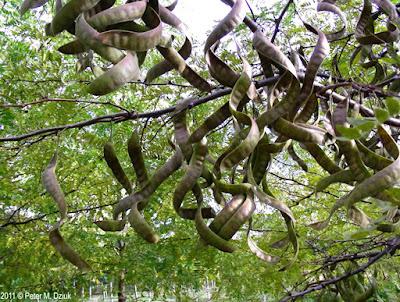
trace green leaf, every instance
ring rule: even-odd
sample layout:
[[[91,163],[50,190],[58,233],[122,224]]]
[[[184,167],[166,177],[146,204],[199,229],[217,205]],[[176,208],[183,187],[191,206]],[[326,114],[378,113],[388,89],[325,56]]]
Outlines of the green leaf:
[[[388,111],[390,115],[391,116],[395,116],[399,114],[400,112],[400,99],[398,98],[393,97],[389,97],[385,100],[385,104]]]
[[[377,119],[380,123],[383,123],[390,118],[390,115],[388,111],[384,109],[380,108],[375,108],[374,111],[375,115]]]
[[[362,133],[360,129],[356,128],[348,128],[342,125],[337,125],[337,128],[341,135],[346,139],[358,139],[362,137]]]

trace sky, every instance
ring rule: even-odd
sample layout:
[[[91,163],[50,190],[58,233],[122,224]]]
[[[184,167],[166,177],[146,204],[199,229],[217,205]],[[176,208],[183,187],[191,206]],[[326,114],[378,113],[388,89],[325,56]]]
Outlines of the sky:
[[[217,24],[219,20],[223,19],[228,12],[230,11],[230,7],[226,5],[220,0],[204,0],[200,1],[186,0],[180,0],[174,12],[188,27],[191,34],[200,39],[205,37],[207,31],[210,31]]]

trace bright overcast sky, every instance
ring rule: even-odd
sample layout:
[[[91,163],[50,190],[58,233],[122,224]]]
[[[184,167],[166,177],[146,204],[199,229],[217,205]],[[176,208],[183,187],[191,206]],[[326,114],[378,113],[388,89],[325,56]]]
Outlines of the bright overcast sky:
[[[220,20],[230,11],[230,7],[226,5],[219,0],[204,0],[200,1],[186,0],[180,0],[177,6],[173,12],[187,25],[190,32],[191,33],[198,38],[203,38],[207,31],[209,31],[218,23],[216,22]]]
[[[179,0],[177,6],[173,12],[188,26],[190,33],[200,40],[205,38],[206,33],[213,29],[218,22],[223,19],[230,10],[230,7],[225,4],[220,0],[203,0],[199,1],[187,0]],[[280,0],[265,0],[265,4],[272,5]],[[251,1],[248,2],[251,4]]]

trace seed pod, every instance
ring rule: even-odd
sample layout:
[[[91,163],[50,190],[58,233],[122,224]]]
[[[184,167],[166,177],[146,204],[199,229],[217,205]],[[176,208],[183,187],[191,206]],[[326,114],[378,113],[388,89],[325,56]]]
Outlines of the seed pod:
[[[107,220],[95,221],[94,223],[100,228],[104,231],[114,232],[121,231],[124,229],[126,223],[125,219],[123,220]]]
[[[254,167],[253,171],[253,175],[256,183],[259,184],[263,178],[270,164],[271,158],[271,154],[267,151],[269,143],[268,135],[264,133],[262,137],[259,141],[251,157],[251,161],[252,167]]]
[[[304,143],[314,143],[318,144],[323,145],[326,139],[326,131],[320,128],[316,127],[310,127],[310,125],[302,124],[296,124],[282,118],[280,118],[275,122],[273,123],[272,127],[278,132],[284,136],[295,140]]]
[[[205,53],[218,41],[234,29],[238,25],[242,22],[246,14],[246,4],[244,0],[237,0],[234,4],[231,10],[225,18],[220,22],[218,24],[214,29],[209,35],[205,43],[204,50]]]
[[[224,207],[217,215],[213,220],[209,226],[210,229],[217,234],[219,233],[221,229],[228,221],[232,216],[240,207],[245,199],[245,195],[235,195]]]
[[[47,3],[49,1],[47,0],[24,0],[20,7],[19,11],[21,16],[23,16],[28,10],[40,7]]]
[[[194,219],[196,210],[192,209],[186,209],[181,207],[183,201],[185,196],[189,190],[194,190],[195,195],[200,195],[201,191],[200,187],[196,184],[197,180],[201,175],[203,170],[205,157],[208,150],[205,138],[201,142],[195,145],[191,159],[186,172],[183,177],[177,185],[174,192],[173,201],[173,205],[175,210],[180,217],[187,219]],[[201,209],[202,213],[202,217],[207,218],[215,217],[211,208],[205,208]],[[208,215],[203,217],[203,214]],[[199,198],[203,197],[197,196]]]
[[[138,203],[138,209],[141,210],[146,206],[149,198],[164,181],[177,170],[179,169],[183,161],[183,157],[182,153],[178,147],[173,156],[161,167],[154,173],[150,180],[146,183],[145,187],[141,188],[140,191],[134,193],[120,200],[117,204],[114,209],[114,219],[116,219],[121,212],[126,211],[130,209],[134,203]]]
[[[170,71],[174,68],[172,64],[167,60],[165,60],[158,63],[155,65],[147,72],[145,81],[146,83],[150,83],[157,78],[166,73]],[[185,60],[190,56],[192,49],[192,44],[191,40],[187,37],[186,37],[185,41],[181,48],[181,49],[178,50],[178,54]]]
[[[342,169],[333,162],[317,144],[313,143],[302,143],[299,145],[310,153],[310,154],[316,161],[321,167],[329,173],[332,174],[336,173],[342,170]]]
[[[74,22],[77,17],[84,11],[89,9],[95,6],[100,0],[71,0],[64,5],[58,13],[57,13],[48,27],[47,32],[48,35],[55,35],[70,27]]]
[[[91,17],[88,21],[89,24],[98,30],[102,31],[109,25],[134,20],[141,17],[144,13],[146,8],[146,1],[137,1],[136,2],[128,3],[112,8],[107,9],[102,11]]]
[[[267,39],[261,31],[257,30],[254,34],[253,39],[253,45],[256,50],[263,56],[269,59],[276,65],[284,69],[289,71],[293,76],[293,77],[297,79],[297,73],[295,68],[289,58],[285,56],[281,50],[277,46]]]
[[[229,103],[229,108],[234,118],[237,123],[248,125],[249,129],[246,138],[234,149],[223,158],[221,162],[221,170],[226,170],[231,168],[252,153],[260,138],[260,132],[255,120],[248,115],[237,110],[238,107],[242,99],[245,98],[251,83],[251,68],[247,61],[243,59],[243,71],[232,90]]]
[[[132,191],[132,186],[122,167],[121,166],[112,143],[108,142],[104,145],[104,157],[107,163],[113,174],[117,180],[125,189],[128,193],[129,195]]]
[[[293,147],[293,143],[289,145],[288,149],[287,149],[290,156],[301,168],[303,171],[308,172],[308,167],[306,163],[298,156]]]
[[[79,254],[68,245],[64,240],[60,233],[58,228],[56,228],[49,232],[49,238],[51,243],[64,259],[68,261],[80,269],[81,271],[86,272],[91,270],[91,269],[90,265],[81,258]]]
[[[231,253],[235,251],[236,247],[224,239],[214,232],[207,226],[202,217],[202,210],[201,212],[202,204],[202,200],[198,200],[198,207],[196,213],[195,220],[195,224],[197,231],[201,238],[203,240],[208,244],[213,246],[218,249],[225,252]]]
[[[368,148],[364,146],[361,142],[357,141],[356,140],[357,147],[359,151],[361,151],[360,155],[364,163],[369,167],[373,169],[378,171],[383,169],[392,163],[393,163],[393,161],[372,151]]]
[[[60,213],[61,221],[67,217],[67,203],[66,205],[64,194],[57,179],[55,171],[57,162],[57,153],[55,152],[53,156],[48,165],[42,174],[42,182],[46,190],[54,200],[57,204]]]
[[[270,108],[264,111],[257,119],[257,124],[260,130],[264,128],[264,127],[272,124],[276,121],[281,117],[285,115],[289,112],[293,110],[296,104],[296,100],[299,94],[300,90],[300,86],[298,80],[292,80],[288,91],[282,101]]]
[[[227,240],[231,239],[234,235],[240,228],[242,225],[248,221],[255,210],[255,204],[252,197],[248,195],[237,210],[236,210],[228,220],[221,228],[218,233],[219,236],[224,239]]]
[[[351,170],[341,170],[328,176],[320,179],[317,184],[316,187],[316,192],[321,192],[325,190],[326,188],[332,184],[337,183],[345,183],[351,185],[353,184],[356,179]]]
[[[130,223],[135,230],[138,234],[140,236],[144,239],[150,243],[157,243],[160,239],[153,229],[144,218],[140,213],[137,207],[137,203],[134,203],[131,208],[131,210],[128,216],[128,219]]]
[[[192,69],[189,65],[187,65],[185,61],[179,53],[175,49],[171,47],[165,48],[166,47],[157,46],[158,50],[162,55],[180,74],[184,78],[191,84],[195,87],[202,91],[209,92],[211,91],[211,87],[209,83]]]
[[[330,12],[336,15],[341,21],[343,25],[341,29],[335,32],[327,34],[326,35],[328,41],[333,41],[338,39],[342,37],[344,34],[346,30],[346,17],[342,11],[335,5],[333,1],[328,0],[324,0],[324,1],[319,2],[317,6],[317,12],[324,11]]]
[[[102,44],[98,39],[99,33],[92,27],[88,23],[83,15],[82,15],[77,18],[75,29],[76,27],[76,36],[80,42],[86,47],[91,49],[102,57],[106,60],[116,64],[122,60],[126,56],[121,50]]]
[[[136,51],[145,51],[153,48],[159,44],[161,40],[162,28],[160,19],[158,15],[152,8],[148,7],[145,14],[154,22],[155,26],[151,27],[149,31],[143,32],[135,32],[123,30],[111,30],[100,33],[98,37],[99,41],[104,44],[121,49]]]
[[[114,91],[129,81],[138,79],[140,74],[140,70],[138,65],[138,61],[136,53],[132,52],[128,52],[125,57],[117,64],[97,78],[87,86],[87,90],[90,94],[97,95],[104,95],[110,93]]]
[[[64,54],[72,54],[74,55],[82,53],[87,51],[87,47],[84,46],[80,41],[81,40],[74,40],[58,48],[58,51]]]
[[[144,161],[142,152],[141,147],[139,143],[139,138],[136,132],[134,130],[129,140],[128,141],[128,153],[130,157],[133,166],[139,183],[141,188],[144,188],[149,179],[148,178],[147,170]]]

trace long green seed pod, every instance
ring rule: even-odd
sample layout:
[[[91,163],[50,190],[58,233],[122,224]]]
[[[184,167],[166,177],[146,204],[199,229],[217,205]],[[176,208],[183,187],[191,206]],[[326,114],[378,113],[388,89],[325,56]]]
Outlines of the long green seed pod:
[[[342,170],[342,169],[333,162],[317,144],[313,143],[302,143],[299,145],[310,153],[310,154],[316,161],[321,167],[329,173],[332,174],[336,173]]]
[[[124,220],[107,220],[95,221],[94,223],[100,228],[104,231],[111,232],[116,232],[121,231],[124,229],[126,222],[125,218]]]
[[[49,236],[50,241],[54,248],[59,252],[62,257],[80,269],[81,271],[86,272],[91,270],[91,268],[89,264],[80,257],[80,255],[67,244],[61,235],[58,228],[57,228],[50,231]]]
[[[112,143],[108,142],[104,145],[104,157],[107,164],[111,170],[113,174],[117,180],[125,189],[128,193],[129,195],[132,191],[132,186],[121,165],[119,161]]]
[[[137,203],[134,203],[131,208],[131,210],[128,216],[128,219],[131,225],[135,230],[138,234],[140,236],[144,239],[150,243],[157,243],[160,239],[153,229],[144,218],[139,211],[137,207]]]
[[[141,147],[139,143],[139,138],[136,132],[134,131],[133,131],[129,140],[128,141],[128,153],[130,158],[139,183],[141,188],[145,188],[144,187],[148,181],[149,180],[146,167],[144,161]]]
[[[296,152],[294,151],[293,143],[291,144],[290,144],[287,150],[290,157],[300,166],[303,171],[308,172],[308,167],[304,160],[300,158]]]

